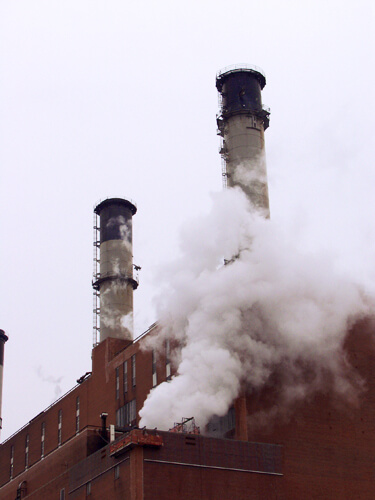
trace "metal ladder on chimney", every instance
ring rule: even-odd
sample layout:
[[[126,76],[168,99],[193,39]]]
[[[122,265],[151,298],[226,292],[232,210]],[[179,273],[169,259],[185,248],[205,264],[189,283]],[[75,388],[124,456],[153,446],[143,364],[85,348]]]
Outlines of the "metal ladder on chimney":
[[[218,126],[217,135],[220,136],[220,142],[219,153],[221,157],[221,163],[222,177],[223,189],[227,189],[227,177],[228,177],[226,165],[227,154],[225,146],[224,135],[224,122],[222,114],[223,106],[223,100],[220,92],[218,95],[218,105],[220,112],[216,116]]]
[[[93,285],[100,277],[99,267],[100,259],[100,228],[98,224],[99,220],[98,215],[94,212],[93,221]],[[100,293],[97,288],[93,287],[93,347],[99,344],[100,328]]]

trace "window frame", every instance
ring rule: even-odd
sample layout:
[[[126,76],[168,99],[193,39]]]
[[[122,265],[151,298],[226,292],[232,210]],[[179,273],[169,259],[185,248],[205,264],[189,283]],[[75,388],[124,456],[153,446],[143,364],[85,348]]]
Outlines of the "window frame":
[[[123,387],[124,393],[125,395],[128,391],[128,363],[126,359],[123,364]]]
[[[136,387],[136,354],[133,354],[131,358],[132,368],[132,387]]]
[[[170,340],[168,339],[166,339],[165,344],[165,363],[166,379],[167,381],[171,380],[171,370],[170,351]]]
[[[118,464],[117,463],[114,467],[114,480],[116,480],[120,478],[120,465]]]
[[[45,455],[45,443],[46,427],[45,422],[42,422],[41,427],[41,459],[43,459]]]
[[[58,446],[61,446],[62,442],[62,409],[59,409],[58,414]]]
[[[77,396],[76,401],[76,434],[80,433],[79,432],[80,426],[80,396]]]
[[[11,445],[10,452],[10,480],[14,479],[13,478],[14,468],[14,445]]]
[[[29,433],[27,433],[25,437],[25,469],[27,469],[29,465]]]
[[[157,376],[156,359],[156,355],[155,350],[152,350],[152,387],[155,387],[157,384]]]
[[[120,399],[120,368],[119,366],[115,368],[115,390],[116,400]]]

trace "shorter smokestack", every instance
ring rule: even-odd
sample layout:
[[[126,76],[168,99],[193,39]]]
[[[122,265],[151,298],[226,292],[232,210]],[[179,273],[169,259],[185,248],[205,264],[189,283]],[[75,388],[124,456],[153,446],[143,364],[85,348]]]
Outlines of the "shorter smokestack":
[[[0,329],[0,431],[2,428],[2,398],[3,378],[3,374],[4,354],[4,345],[8,338],[4,331]]]
[[[132,217],[137,211],[136,206],[128,200],[120,198],[111,198],[103,201],[96,206],[94,212],[100,217],[100,241],[98,245],[100,249],[100,270],[93,283],[93,288],[99,292],[100,307],[98,309],[100,313],[100,343],[108,337],[132,340],[133,331],[133,291],[139,285],[133,277],[132,232]]]
[[[269,110],[262,105],[261,91],[267,82],[262,70],[254,66],[244,65],[235,65],[223,69],[216,75],[216,86],[219,93],[221,106],[220,113],[217,117],[218,133],[222,138],[220,153],[223,159],[223,174],[225,181],[225,186],[232,187],[238,186],[244,191],[253,205],[269,218],[269,203],[265,154],[264,131],[269,127]]]

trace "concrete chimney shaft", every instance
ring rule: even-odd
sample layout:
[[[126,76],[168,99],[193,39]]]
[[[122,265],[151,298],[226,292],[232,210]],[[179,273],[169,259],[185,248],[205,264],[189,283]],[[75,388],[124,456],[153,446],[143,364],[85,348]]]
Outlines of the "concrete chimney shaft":
[[[269,125],[269,110],[262,107],[261,92],[266,83],[265,75],[259,68],[248,66],[233,66],[224,69],[217,74],[216,85],[221,97],[221,109],[217,119],[218,133],[222,138],[220,153],[225,163],[225,170],[223,174],[226,178],[226,186],[231,187],[238,186],[243,190],[253,204],[265,217],[269,217],[269,204],[265,153],[264,132]]]
[[[133,290],[139,285],[133,277],[132,232],[132,217],[137,210],[134,204],[127,200],[120,198],[111,198],[103,201],[97,205],[94,211],[100,216],[100,272],[99,277],[93,286],[100,294],[100,342],[109,337],[125,339],[132,339]]]
[[[4,355],[4,345],[8,338],[4,331],[0,329],[0,431],[2,428],[2,397],[3,379],[3,375]]]

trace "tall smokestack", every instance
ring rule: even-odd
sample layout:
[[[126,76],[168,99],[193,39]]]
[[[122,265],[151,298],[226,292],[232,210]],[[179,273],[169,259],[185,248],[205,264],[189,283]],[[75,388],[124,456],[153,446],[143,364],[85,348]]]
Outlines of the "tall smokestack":
[[[137,211],[136,206],[128,200],[120,198],[110,198],[101,202],[95,207],[94,211],[100,219],[100,225],[97,229],[101,235],[97,244],[100,249],[100,271],[96,276],[93,285],[94,289],[99,292],[100,307],[97,309],[100,314],[100,343],[108,337],[132,340],[133,312],[133,291],[139,285],[133,277],[132,232],[132,217]]]
[[[269,205],[265,154],[264,131],[269,127],[269,110],[262,106],[261,91],[267,82],[262,70],[254,66],[237,65],[225,68],[217,73],[216,80],[216,86],[220,94],[221,108],[217,119],[218,133],[222,138],[220,153],[223,159],[223,175],[225,180],[224,184],[229,187],[239,186],[249,198],[252,204],[262,212],[265,216],[269,218]]]
[[[3,379],[3,375],[4,353],[4,345],[8,338],[4,331],[0,329],[0,432],[2,428],[2,397]]]

